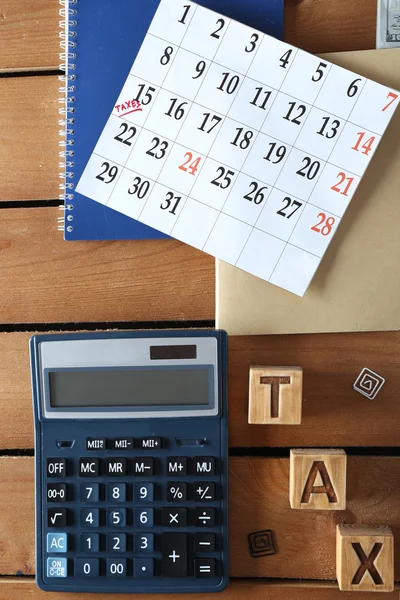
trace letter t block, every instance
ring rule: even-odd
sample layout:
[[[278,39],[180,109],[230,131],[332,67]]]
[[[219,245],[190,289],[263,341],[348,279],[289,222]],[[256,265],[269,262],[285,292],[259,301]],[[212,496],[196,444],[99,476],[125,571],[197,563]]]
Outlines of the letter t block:
[[[301,423],[302,400],[302,387],[303,373],[301,367],[275,367],[253,366],[250,368],[249,389],[249,406],[248,423],[253,424],[264,424],[295,425]]]
[[[394,539],[391,529],[386,526],[348,525],[338,525],[336,539],[336,570],[340,591],[390,592],[394,591]]]

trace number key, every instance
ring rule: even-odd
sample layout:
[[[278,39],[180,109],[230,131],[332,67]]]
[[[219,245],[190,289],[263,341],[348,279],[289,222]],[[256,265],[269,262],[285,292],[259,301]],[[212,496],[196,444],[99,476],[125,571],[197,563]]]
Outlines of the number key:
[[[81,547],[81,551],[86,553],[95,552],[100,552],[100,538],[99,534],[95,533],[83,533],[80,537]]]
[[[154,483],[135,483],[135,501],[141,501],[152,502],[154,499]]]
[[[75,577],[99,577],[99,559],[93,559],[75,559]]]
[[[127,575],[127,559],[122,558],[120,559],[107,559],[106,570],[107,576],[114,577],[123,577]]]
[[[100,513],[99,509],[93,508],[86,508],[81,510],[80,517],[81,527],[99,527],[100,523]]]
[[[122,527],[126,526],[126,509],[121,509],[117,510],[109,510],[108,515],[108,521],[111,526]]]
[[[127,542],[125,533],[117,534],[111,533],[107,535],[107,541],[108,551],[113,552],[126,552]]]
[[[150,533],[135,535],[135,553],[152,553],[154,550],[154,535]]]
[[[119,483],[117,484],[111,484],[107,485],[107,499],[109,503],[116,502],[126,502],[126,483]]]
[[[154,523],[154,510],[151,508],[147,508],[145,509],[135,509],[134,513],[135,527],[152,527]]]
[[[80,497],[81,501],[99,502],[100,496],[100,487],[98,483],[94,483],[92,484],[81,484],[80,489]]]

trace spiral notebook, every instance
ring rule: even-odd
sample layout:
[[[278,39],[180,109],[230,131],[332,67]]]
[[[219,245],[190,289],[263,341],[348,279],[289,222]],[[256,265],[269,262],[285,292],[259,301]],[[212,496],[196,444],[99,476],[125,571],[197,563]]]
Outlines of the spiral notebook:
[[[137,54],[159,4],[159,0],[61,0],[62,53],[61,58],[65,74],[62,78],[65,83],[64,95],[60,100],[61,125],[63,125],[60,157],[66,159],[66,170],[61,174],[65,216],[60,219],[60,226],[66,240],[100,240],[164,238],[168,236],[75,192],[75,187],[103,129],[132,63]],[[283,0],[198,0],[198,4],[212,9],[281,39],[283,35]],[[185,4],[184,0],[175,0],[179,3]]]

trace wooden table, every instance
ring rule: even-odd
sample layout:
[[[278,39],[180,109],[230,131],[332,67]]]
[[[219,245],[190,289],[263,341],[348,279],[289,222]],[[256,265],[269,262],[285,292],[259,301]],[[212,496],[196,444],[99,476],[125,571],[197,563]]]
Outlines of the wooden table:
[[[2,0],[0,7],[0,400],[0,599],[6,600],[46,598],[34,585],[34,516],[33,437],[27,341],[32,332],[89,329],[171,326],[212,326],[214,317],[214,259],[176,241],[65,243],[57,229],[59,184],[58,109],[58,3],[54,0]],[[400,532],[400,463],[396,456],[397,428],[392,416],[396,408],[396,385],[385,413],[375,414],[360,428],[342,401],[341,411],[317,410],[317,392],[313,394],[307,409],[316,407],[315,420],[292,435],[288,428],[267,435],[264,427],[249,428],[246,420],[248,364],[266,352],[287,356],[290,348],[292,356],[316,366],[327,377],[331,358],[346,371],[346,361],[337,356],[337,340],[331,336],[296,336],[284,340],[280,337],[232,339],[230,343],[231,475],[231,586],[220,596],[225,600],[335,600],[342,597],[335,583],[334,523],[339,522],[373,522],[378,505],[391,526]],[[376,0],[285,0],[285,40],[315,53],[374,48]],[[336,445],[349,446],[349,502],[346,514],[291,512],[288,503],[288,449],[292,445]],[[271,527],[277,534],[278,554],[261,559],[251,559],[247,545],[247,533]],[[385,349],[398,347],[398,338],[368,334],[356,339],[352,335],[339,338],[348,352],[360,343]],[[371,597],[365,594],[352,593],[354,600]],[[314,359],[308,354],[309,343],[314,347]],[[399,597],[398,591],[386,596],[391,600]],[[400,565],[396,566],[396,579],[400,580]],[[370,450],[373,445],[387,450]]]

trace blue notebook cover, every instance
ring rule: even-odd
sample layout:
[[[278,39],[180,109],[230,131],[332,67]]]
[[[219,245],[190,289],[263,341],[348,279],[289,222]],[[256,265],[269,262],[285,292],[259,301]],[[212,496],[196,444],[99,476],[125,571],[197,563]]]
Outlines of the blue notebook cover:
[[[69,10],[69,40],[76,43],[76,47],[69,49],[67,71],[67,76],[75,76],[74,80],[68,80],[68,107],[75,111],[65,116],[75,119],[72,125],[68,125],[66,152],[67,156],[66,205],[64,234],[66,240],[100,240],[164,238],[168,236],[79,194],[74,189],[94,148],[112,109],[159,4],[159,0],[77,0],[73,2],[66,3]],[[209,8],[280,39],[283,37],[283,0],[198,0],[198,4]]]

